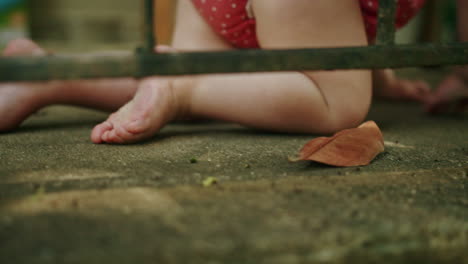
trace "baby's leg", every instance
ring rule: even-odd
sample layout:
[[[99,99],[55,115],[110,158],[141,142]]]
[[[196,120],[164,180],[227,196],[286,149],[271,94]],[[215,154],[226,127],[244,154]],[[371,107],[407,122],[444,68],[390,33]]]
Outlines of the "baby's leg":
[[[371,77],[369,71],[333,71],[329,72],[295,72],[271,73],[209,75],[167,78],[161,79],[156,78],[146,80],[157,84],[141,86],[134,100],[93,131],[92,138],[94,142],[126,143],[148,138],[158,131],[167,121],[177,117],[180,113],[194,117],[204,117],[235,122],[258,128],[287,132],[330,133],[345,128],[355,126],[365,118],[370,104],[371,90]],[[257,21],[258,37],[262,48],[269,49],[366,45],[366,37],[358,3],[353,0],[295,0],[293,4],[283,0],[253,0],[253,7]],[[221,50],[229,48],[219,37],[214,34],[198,14],[189,1],[180,1],[174,43],[175,48],[182,50]],[[163,100],[174,100],[175,103],[164,103]],[[160,91],[151,91],[150,86]],[[171,95],[163,95],[164,90]]]
[[[365,118],[370,104],[371,90],[370,71],[353,71],[259,73],[253,74],[206,76],[198,77],[192,93],[191,110],[194,115],[201,115],[236,122],[258,128],[287,132],[320,133],[330,133],[345,128],[355,126]],[[366,36],[358,2],[353,0],[295,0],[294,2],[279,0],[253,0],[253,10],[256,18],[258,39],[262,49],[305,48],[367,45]]]
[[[41,99],[38,85],[31,83],[4,83],[0,85],[0,115],[2,118],[0,122],[0,132],[14,128],[25,119],[25,118],[38,109]],[[44,55],[45,51],[30,41],[21,39],[13,41],[8,45],[2,53],[2,56],[39,55]]]
[[[286,132],[319,133],[329,133],[355,126],[365,118],[370,103],[371,91],[370,71],[356,71],[301,72],[265,73],[232,75],[199,76],[192,92],[191,114],[212,117],[235,122],[258,128]],[[279,0],[253,0],[253,8],[256,18],[259,43],[263,49],[331,47],[366,45],[366,37],[358,2],[353,0],[295,0],[294,2]]]
[[[113,114],[104,122],[96,126],[91,133],[91,138],[94,143],[130,143],[139,141],[150,137],[157,133],[161,127],[171,120],[189,117],[188,110],[190,103],[191,86],[193,82],[192,77],[153,77],[142,80],[139,84],[136,94],[133,99]],[[178,1],[177,13],[173,44],[175,48],[163,46],[158,47],[157,51],[161,53],[167,52],[186,51],[228,50],[232,48],[212,32],[212,31],[195,10],[191,2],[187,0]]]
[[[135,80],[128,78],[122,78],[120,79],[112,79],[68,81],[30,82],[0,83],[0,115],[2,118],[0,122],[0,132],[7,131],[15,128],[21,124],[26,118],[39,109],[45,106],[53,104],[69,104],[88,107],[110,111],[117,109],[131,99],[135,92],[137,85]],[[40,47],[30,40],[24,39],[19,39],[10,42],[3,52],[2,56],[25,56],[29,55],[36,56],[41,56],[47,54]]]

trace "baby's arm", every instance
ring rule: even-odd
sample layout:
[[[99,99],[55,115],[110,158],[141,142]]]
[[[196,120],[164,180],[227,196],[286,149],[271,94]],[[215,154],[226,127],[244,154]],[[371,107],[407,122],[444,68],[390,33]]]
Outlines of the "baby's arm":
[[[468,66],[464,66],[456,67],[451,74],[446,77],[439,85],[434,92],[426,101],[426,111],[430,113],[461,112],[465,110],[468,106]],[[458,40],[462,42],[468,42],[468,0],[457,0],[457,22]]]
[[[457,0],[457,19],[458,37],[460,41],[464,42],[468,42],[468,1],[466,0]]]

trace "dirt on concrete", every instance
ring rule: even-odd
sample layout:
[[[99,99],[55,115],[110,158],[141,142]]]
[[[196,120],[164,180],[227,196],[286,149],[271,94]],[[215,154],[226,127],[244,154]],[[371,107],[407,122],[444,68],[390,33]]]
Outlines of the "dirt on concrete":
[[[59,106],[47,108],[36,114],[15,132],[0,135],[0,263],[318,263],[468,263],[468,114],[435,117],[424,114],[420,106],[412,103],[379,102],[374,104],[368,119],[376,121],[385,135],[386,149],[369,167],[335,168],[310,162],[288,163],[288,157],[293,155],[314,136],[304,135],[274,134],[222,123],[173,124],[163,129],[155,138],[137,145],[93,145],[89,139],[90,128],[105,118],[107,114],[76,108]],[[201,183],[210,176],[218,182],[207,187]]]

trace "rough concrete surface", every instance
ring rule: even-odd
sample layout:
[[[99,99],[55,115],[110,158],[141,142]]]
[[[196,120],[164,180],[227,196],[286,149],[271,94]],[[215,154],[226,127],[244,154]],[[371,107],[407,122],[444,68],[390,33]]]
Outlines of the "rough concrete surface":
[[[165,128],[153,139],[138,145],[93,145],[89,139],[90,128],[106,117],[104,113],[69,107],[57,106],[44,109],[36,114],[14,133],[0,134],[0,263],[358,263],[468,263],[468,114],[432,117],[423,113],[419,104],[378,102],[374,104],[368,119],[376,121],[384,133],[387,148],[369,167],[337,168],[307,162],[289,163],[288,156],[293,156],[312,136],[267,133],[221,123],[173,124]],[[201,183],[209,177],[215,177],[219,183],[205,188]],[[425,75],[434,76],[434,70]]]

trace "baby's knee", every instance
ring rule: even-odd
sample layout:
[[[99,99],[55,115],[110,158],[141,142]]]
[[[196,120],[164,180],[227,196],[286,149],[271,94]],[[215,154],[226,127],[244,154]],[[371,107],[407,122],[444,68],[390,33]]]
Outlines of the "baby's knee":
[[[364,121],[368,113],[368,104],[363,104],[346,108],[329,106],[329,108],[318,113],[316,110],[306,111],[298,111],[298,114],[294,115],[295,123],[298,124],[302,124],[298,128],[296,132],[319,134],[332,134],[345,129],[356,127]]]
[[[370,78],[363,78],[358,81],[352,82],[342,89],[338,89],[334,93],[326,94],[325,98],[327,101],[327,106],[328,110],[326,114],[326,123],[325,127],[328,133],[334,133],[346,129],[355,127],[361,124],[366,118],[370,108],[372,96],[371,85]]]
[[[305,118],[304,122],[309,125],[308,132],[312,133],[329,134],[335,133],[344,129],[353,128],[361,124],[367,117],[370,106],[370,100],[364,99],[362,101],[354,102],[348,102],[344,101],[338,104],[329,104],[326,111],[322,112],[322,115],[318,119],[311,114],[304,117]]]
[[[362,102],[362,103],[348,107],[345,109],[337,109],[335,112],[331,111],[330,116],[330,133],[334,133],[345,129],[357,127],[359,125],[365,120],[368,114],[369,108],[369,104]]]

